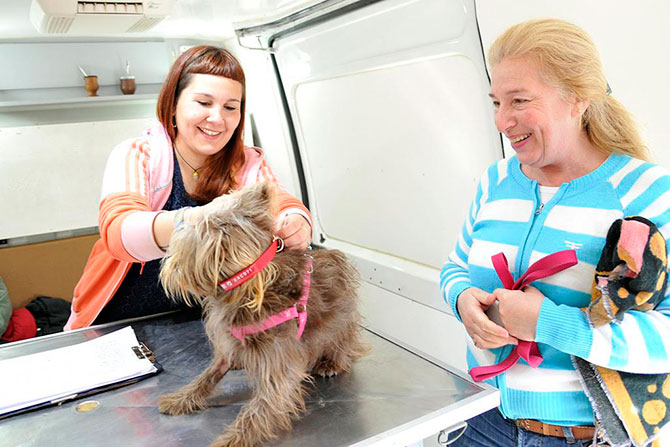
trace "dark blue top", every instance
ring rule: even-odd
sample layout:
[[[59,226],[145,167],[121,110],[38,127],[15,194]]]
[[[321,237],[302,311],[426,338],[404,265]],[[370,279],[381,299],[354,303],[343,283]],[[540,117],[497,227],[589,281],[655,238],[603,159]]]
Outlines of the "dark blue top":
[[[187,308],[185,304],[181,303],[177,304],[166,296],[165,292],[158,279],[160,268],[161,259],[145,262],[143,270],[141,263],[133,263],[130,269],[116,293],[95,320],[93,324],[99,324],[179,309]],[[162,209],[168,211],[179,209],[188,206],[197,206],[196,202],[186,193],[178,163],[175,157],[171,193],[167,201]]]

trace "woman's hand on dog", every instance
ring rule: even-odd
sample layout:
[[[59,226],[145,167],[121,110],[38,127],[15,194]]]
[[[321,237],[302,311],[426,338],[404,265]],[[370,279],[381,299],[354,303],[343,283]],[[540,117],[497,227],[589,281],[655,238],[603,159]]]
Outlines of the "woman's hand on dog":
[[[290,214],[277,223],[275,230],[276,235],[282,239],[287,249],[306,249],[311,243],[312,234],[311,227],[307,221],[302,215],[296,214]]]

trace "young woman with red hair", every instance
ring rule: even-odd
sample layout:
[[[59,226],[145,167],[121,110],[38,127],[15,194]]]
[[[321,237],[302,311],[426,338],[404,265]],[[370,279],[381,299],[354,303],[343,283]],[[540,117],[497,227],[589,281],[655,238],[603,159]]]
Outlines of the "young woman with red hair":
[[[244,146],[245,76],[239,62],[226,50],[210,46],[197,46],[189,49],[177,58],[170,70],[158,98],[157,115],[159,123],[139,137],[124,141],[115,148],[109,157],[103,180],[99,217],[100,240],[95,244],[82,276],[74,291],[71,316],[65,329],[73,329],[123,319],[153,314],[175,309],[177,305],[167,298],[158,280],[161,259],[167,249],[172,231],[181,222],[196,222],[214,198],[244,186],[264,181],[276,184],[277,235],[283,239],[287,248],[305,248],[311,242],[311,216],[302,203],[283,189],[264,159],[262,149]]]

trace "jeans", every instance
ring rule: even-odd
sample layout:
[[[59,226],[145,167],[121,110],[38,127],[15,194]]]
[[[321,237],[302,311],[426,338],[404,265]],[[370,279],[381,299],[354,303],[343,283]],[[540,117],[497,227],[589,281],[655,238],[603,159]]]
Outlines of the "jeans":
[[[505,419],[496,408],[467,421],[468,427],[462,435],[452,443],[447,444],[451,447],[583,447],[592,446],[592,440],[578,440],[541,435],[519,428],[512,421]],[[452,434],[448,440],[454,439],[457,434]]]

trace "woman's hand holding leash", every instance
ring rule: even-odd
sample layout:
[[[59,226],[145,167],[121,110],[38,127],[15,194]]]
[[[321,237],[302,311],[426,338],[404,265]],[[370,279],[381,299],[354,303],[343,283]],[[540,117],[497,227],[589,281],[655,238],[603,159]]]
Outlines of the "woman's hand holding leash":
[[[286,248],[289,249],[305,249],[311,244],[312,236],[311,227],[305,218],[299,214],[290,214],[277,223],[275,230],[275,234],[283,240]]]
[[[521,290],[496,289],[492,294],[499,303],[499,311],[505,328],[512,334],[521,340],[534,341],[536,333],[536,328],[542,302],[545,297],[536,287],[528,286]]]
[[[506,329],[491,321],[485,312],[495,301],[495,295],[475,287],[471,287],[463,291],[458,298],[457,306],[460,317],[468,333],[472,339],[476,347],[480,349],[490,349],[499,347],[510,344],[517,344],[518,340],[510,335]]]

